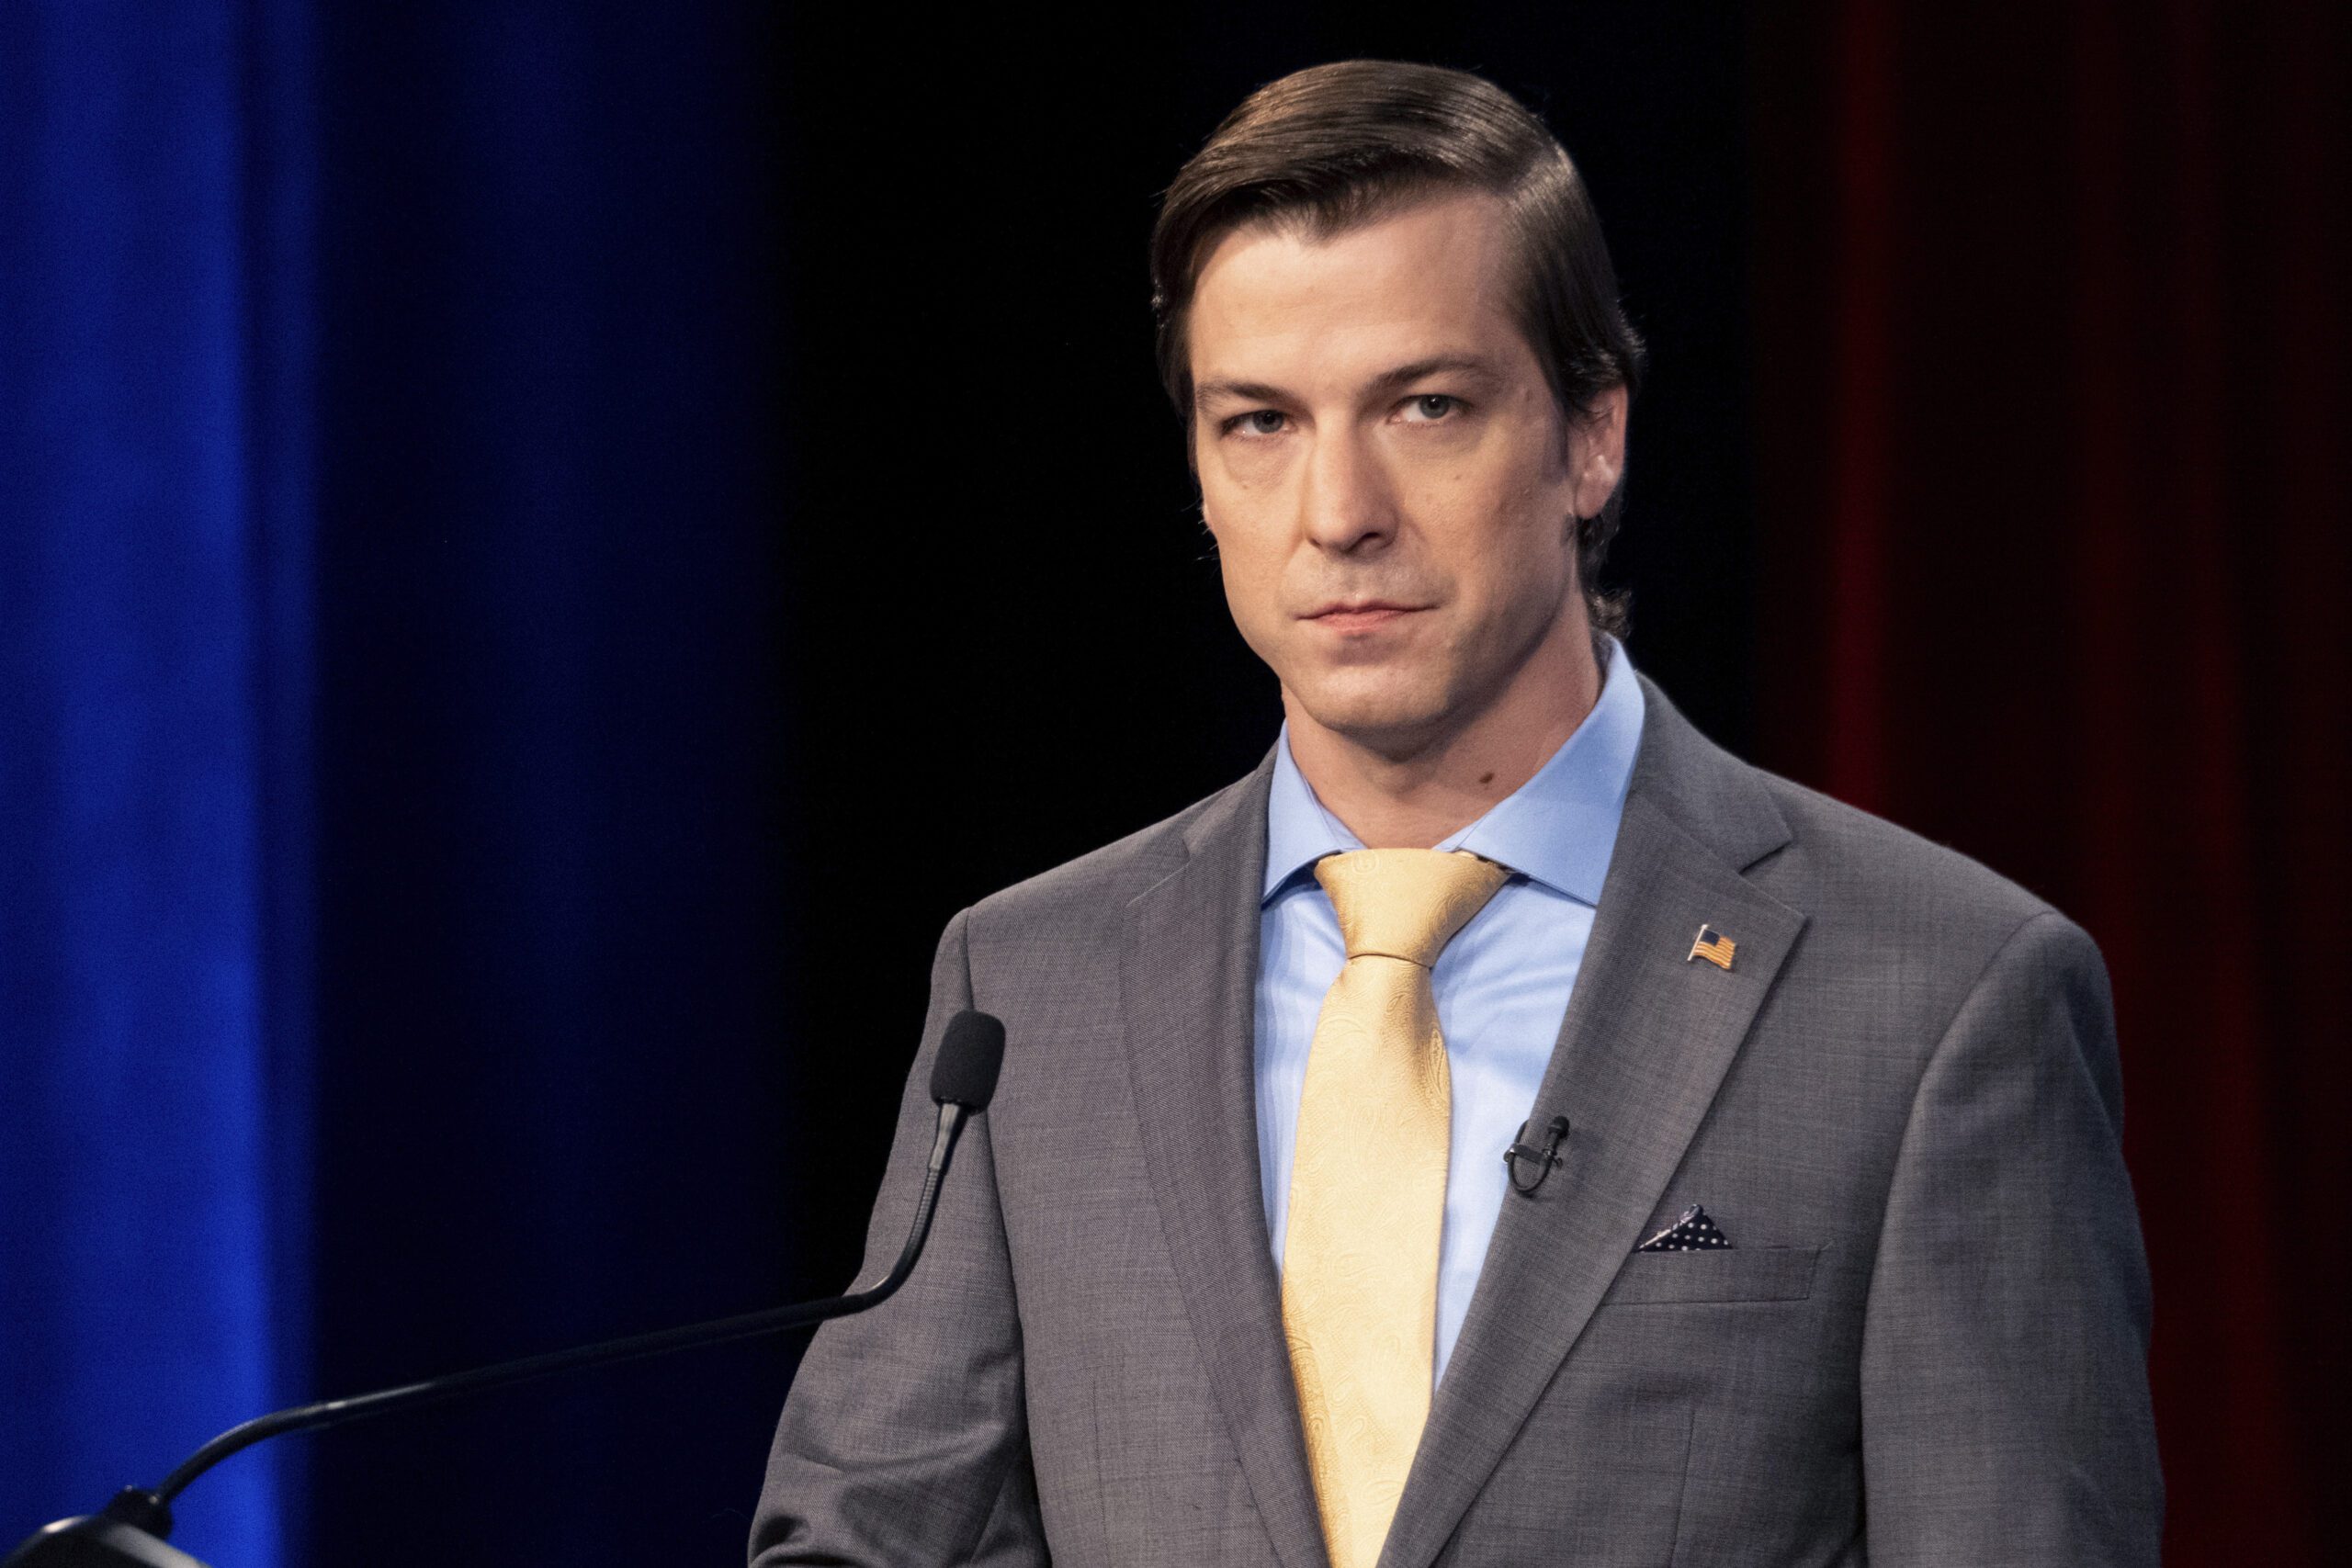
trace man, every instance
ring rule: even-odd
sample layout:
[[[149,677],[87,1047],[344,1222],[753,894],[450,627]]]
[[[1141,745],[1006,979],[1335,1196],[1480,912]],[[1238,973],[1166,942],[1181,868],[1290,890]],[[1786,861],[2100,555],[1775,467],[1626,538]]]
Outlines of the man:
[[[1736,761],[1697,734],[1630,660],[1595,576],[1617,518],[1627,417],[1642,359],[1574,168],[1535,118],[1473,75],[1357,61],[1285,77],[1241,105],[1170,186],[1154,241],[1162,368],[1182,413],[1236,625],[1280,679],[1286,724],[1255,773],[1169,820],[977,904],[950,922],[868,1248],[869,1277],[897,1252],[934,1118],[922,1088],[944,1017],[977,1005],[1009,1027],[1002,1083],[947,1184],[929,1253],[897,1299],[817,1334],[783,1414],[752,1542],[754,1563],[1159,1564],[2153,1563],[2162,1512],[2145,1383],[2147,1275],[2119,1139],[2118,1066],[2103,964],[2078,926],[1975,863]]]

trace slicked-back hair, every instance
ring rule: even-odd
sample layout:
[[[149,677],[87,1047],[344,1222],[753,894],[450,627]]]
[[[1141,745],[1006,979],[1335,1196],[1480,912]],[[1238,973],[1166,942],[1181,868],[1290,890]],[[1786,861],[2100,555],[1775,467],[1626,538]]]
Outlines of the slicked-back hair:
[[[1566,419],[1589,421],[1601,394],[1622,385],[1630,399],[1638,389],[1646,352],[1620,303],[1614,270],[1581,179],[1564,149],[1538,118],[1503,90],[1472,73],[1417,63],[1354,59],[1303,70],[1260,87],[1228,115],[1164,193],[1150,244],[1159,375],[1193,447],[1193,397],[1185,323],[1203,263],[1220,239],[1249,223],[1299,223],[1313,239],[1325,240],[1427,198],[1474,189],[1501,198],[1516,237],[1514,314]],[[1625,596],[1600,590],[1600,572],[1623,513],[1623,479],[1598,516],[1578,522],[1577,573],[1594,630],[1625,634]]]

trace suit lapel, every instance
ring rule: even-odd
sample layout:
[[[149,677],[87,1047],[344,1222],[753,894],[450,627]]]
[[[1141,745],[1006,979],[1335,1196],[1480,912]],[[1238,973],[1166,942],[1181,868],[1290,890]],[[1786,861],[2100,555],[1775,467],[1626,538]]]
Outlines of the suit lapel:
[[[1461,1334],[1437,1393],[1381,1560],[1382,1568],[1425,1568],[1444,1545],[1635,1246],[1805,919],[1744,879],[1740,872],[1789,838],[1783,820],[1753,773],[1696,733],[1647,679],[1644,738],[1584,962],[1532,1113],[1536,1128],[1561,1113],[1572,1122],[1562,1165],[1532,1197],[1507,1193]],[[1737,942],[1730,971],[1688,956],[1702,923]]]
[[[1279,1287],[1265,1223],[1256,1132],[1253,1043],[1256,969],[1272,752],[1255,773],[1212,802],[1184,834],[1189,857],[1128,907],[1122,978],[1130,1061],[1142,1140],[1179,1285],[1208,1374],[1258,1509],[1284,1568],[1328,1568],[1280,1317]]]

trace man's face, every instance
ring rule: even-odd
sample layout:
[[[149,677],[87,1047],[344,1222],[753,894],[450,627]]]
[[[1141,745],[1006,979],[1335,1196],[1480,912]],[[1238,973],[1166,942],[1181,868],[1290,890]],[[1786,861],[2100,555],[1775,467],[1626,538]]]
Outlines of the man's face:
[[[1509,310],[1510,234],[1498,198],[1473,192],[1427,200],[1320,243],[1288,229],[1252,224],[1226,236],[1208,255],[1186,327],[1196,403],[1192,434],[1206,522],[1216,541],[1229,604],[1242,636],[1279,676],[1293,713],[1385,753],[1405,755],[1453,733],[1493,706],[1541,649],[1587,636],[1576,583],[1573,517],[1596,513],[1614,485],[1623,427],[1622,393],[1613,393],[1599,423],[1571,430]]]

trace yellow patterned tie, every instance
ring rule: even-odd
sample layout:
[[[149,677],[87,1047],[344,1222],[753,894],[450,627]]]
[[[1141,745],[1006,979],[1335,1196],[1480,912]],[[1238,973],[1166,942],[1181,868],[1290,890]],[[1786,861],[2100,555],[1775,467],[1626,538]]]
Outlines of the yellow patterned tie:
[[[1333,1568],[1372,1568],[1380,1553],[1429,1410],[1434,1358],[1436,1287],[1450,1143],[1450,1075],[1430,976],[1440,952],[1509,878],[1508,869],[1468,853],[1392,848],[1326,856],[1315,867],[1337,915],[1348,958],[1323,1001],[1306,1070],[1288,1207],[1282,1281],[1283,1320],[1315,1487]]]

